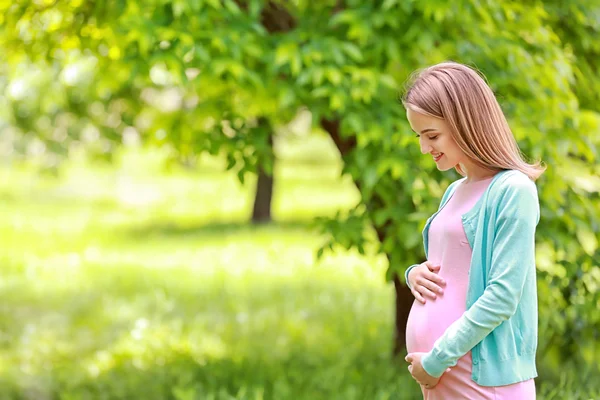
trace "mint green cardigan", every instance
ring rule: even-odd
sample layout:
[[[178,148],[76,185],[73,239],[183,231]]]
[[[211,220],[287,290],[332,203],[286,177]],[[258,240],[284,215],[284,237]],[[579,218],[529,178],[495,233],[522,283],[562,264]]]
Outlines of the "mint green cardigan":
[[[472,380],[482,386],[503,386],[537,377],[535,358],[537,346],[538,317],[535,257],[535,232],[540,216],[537,190],[533,181],[520,171],[504,170],[495,175],[489,186],[473,208],[462,216],[462,223],[472,251],[465,313],[447,328],[445,332],[435,343],[433,349],[422,357],[423,368],[432,376],[439,378],[448,367],[455,366],[459,358],[472,351]],[[425,254],[428,255],[428,231],[431,222],[451,197],[462,178],[452,183],[445,192],[438,210],[427,220],[423,233]],[[405,272],[405,278],[416,263]]]

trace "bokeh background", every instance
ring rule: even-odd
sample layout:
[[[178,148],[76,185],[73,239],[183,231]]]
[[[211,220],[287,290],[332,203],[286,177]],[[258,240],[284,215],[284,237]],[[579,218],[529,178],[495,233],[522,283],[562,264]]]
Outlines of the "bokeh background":
[[[496,94],[525,155],[545,162],[549,169],[537,182],[542,207],[537,239],[539,334],[537,391],[540,399],[600,399],[598,339],[600,334],[600,4],[598,0],[453,0],[285,0],[19,0],[0,1],[0,399],[420,399],[420,392],[404,363],[404,328],[413,298],[399,278],[410,264],[424,260],[420,231],[456,172],[439,173],[430,159],[421,155],[398,98],[411,72],[446,59],[466,63],[482,71]]]

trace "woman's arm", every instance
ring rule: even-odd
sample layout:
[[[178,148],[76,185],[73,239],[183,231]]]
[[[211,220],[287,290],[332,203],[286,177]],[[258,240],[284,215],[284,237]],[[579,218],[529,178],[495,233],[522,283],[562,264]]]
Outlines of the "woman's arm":
[[[539,218],[539,204],[535,185],[530,181],[522,181],[508,187],[500,197],[501,203],[498,208],[492,254],[492,259],[488,283],[483,293],[461,317],[446,329],[445,333],[435,342],[433,349],[422,357],[422,365],[426,372],[434,377],[440,377],[448,367],[455,366],[458,360],[481,341],[494,329],[514,314],[520,301],[526,277],[535,266],[535,231]]]

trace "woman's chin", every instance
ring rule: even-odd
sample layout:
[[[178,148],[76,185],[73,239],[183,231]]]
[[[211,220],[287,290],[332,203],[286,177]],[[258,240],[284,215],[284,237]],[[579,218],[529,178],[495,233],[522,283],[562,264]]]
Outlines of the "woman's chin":
[[[442,163],[440,164],[436,164],[437,169],[442,172],[447,171],[453,168],[454,167],[447,165],[449,164]]]

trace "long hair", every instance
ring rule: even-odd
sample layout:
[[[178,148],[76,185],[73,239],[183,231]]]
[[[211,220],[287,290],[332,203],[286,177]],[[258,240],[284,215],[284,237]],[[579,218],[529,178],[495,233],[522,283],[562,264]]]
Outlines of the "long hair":
[[[498,102],[491,89],[477,72],[468,66],[453,62],[444,62],[416,72],[411,78],[402,101],[405,107],[417,112],[446,120],[451,128],[451,134],[458,146],[472,162],[481,167],[493,171],[513,169],[521,171],[534,181],[545,171],[546,167],[539,162],[531,164],[525,161],[512,132]],[[463,176],[467,174],[459,163],[456,167],[457,172]]]

